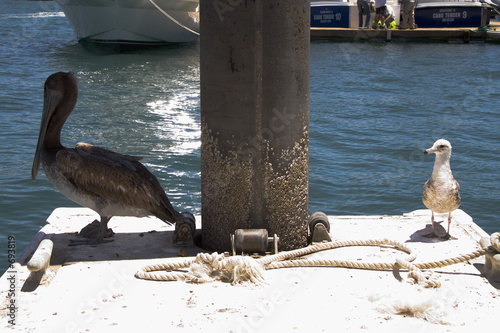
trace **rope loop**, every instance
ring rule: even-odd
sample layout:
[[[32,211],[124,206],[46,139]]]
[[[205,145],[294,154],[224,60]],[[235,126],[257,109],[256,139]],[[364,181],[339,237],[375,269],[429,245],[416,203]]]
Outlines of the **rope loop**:
[[[429,271],[423,272],[419,270],[417,271],[412,270],[408,274],[408,278],[407,282],[411,284],[417,284],[422,286],[426,288],[437,288],[441,287],[440,277],[439,274],[432,272],[434,271]]]
[[[411,284],[417,284],[423,286],[427,288],[437,288],[441,286],[441,282],[439,280],[439,275],[433,273],[432,271],[422,272],[418,266],[409,262],[405,259],[397,258],[396,261],[399,266],[409,271],[407,283],[408,282]]]
[[[500,253],[500,233],[498,232],[494,233],[490,236],[491,247],[497,252]]]
[[[264,267],[254,259],[247,256],[239,256],[227,257],[222,254],[214,253],[210,254],[206,253],[199,253],[194,260],[187,261],[183,263],[156,264],[145,266],[135,274],[135,277],[140,279],[160,281],[172,281],[179,280],[194,283],[206,283],[218,280],[220,281],[229,282],[234,285],[246,282],[250,282],[254,284],[259,284],[264,283]],[[183,268],[187,268],[187,270],[178,271]]]
[[[439,261],[422,263],[412,263],[417,257],[408,246],[399,242],[387,239],[372,240],[362,240],[340,241],[315,244],[304,248],[255,259],[247,256],[237,256],[227,257],[223,254],[213,253],[199,253],[194,259],[179,263],[156,264],[145,266],[135,274],[136,278],[149,280],[164,281],[171,281],[180,280],[195,283],[203,283],[217,281],[229,282],[234,285],[248,282],[255,284],[265,283],[264,274],[265,270],[292,267],[317,267],[322,266],[377,270],[403,269],[408,271],[408,283],[417,284],[430,288],[437,288],[441,286],[438,275],[430,271],[422,272],[422,269],[438,268],[471,260],[480,257],[491,249],[476,250],[471,253]],[[395,263],[370,263],[355,261],[315,259],[285,260],[300,257],[309,254],[348,246],[391,246],[407,254],[408,258],[396,258]],[[494,233],[491,237],[491,247],[500,253],[500,233]]]

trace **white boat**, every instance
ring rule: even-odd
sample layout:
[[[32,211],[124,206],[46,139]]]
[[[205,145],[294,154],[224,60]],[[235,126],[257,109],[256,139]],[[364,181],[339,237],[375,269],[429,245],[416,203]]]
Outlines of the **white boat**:
[[[199,0],[55,0],[62,8],[71,25],[78,40],[82,42],[87,42],[121,48],[135,48],[145,46],[152,46],[176,43],[189,43],[197,41],[199,36]]]

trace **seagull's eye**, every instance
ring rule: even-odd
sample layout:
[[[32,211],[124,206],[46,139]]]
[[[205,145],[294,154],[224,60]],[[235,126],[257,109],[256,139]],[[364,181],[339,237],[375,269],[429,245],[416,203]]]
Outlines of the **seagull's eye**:
[[[438,146],[438,148],[442,149],[448,147],[445,145],[442,145]]]

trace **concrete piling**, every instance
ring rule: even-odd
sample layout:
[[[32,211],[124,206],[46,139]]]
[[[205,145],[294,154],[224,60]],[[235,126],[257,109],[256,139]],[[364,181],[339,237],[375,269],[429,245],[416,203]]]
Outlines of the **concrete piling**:
[[[298,0],[257,0],[253,1],[233,0],[200,0],[201,38],[201,118],[202,136],[201,159],[202,204],[202,243],[205,248],[216,251],[227,251],[231,248],[230,235],[237,229],[262,228],[280,237],[280,249],[287,250],[305,246],[307,239],[308,197],[309,101],[309,39],[310,1]]]

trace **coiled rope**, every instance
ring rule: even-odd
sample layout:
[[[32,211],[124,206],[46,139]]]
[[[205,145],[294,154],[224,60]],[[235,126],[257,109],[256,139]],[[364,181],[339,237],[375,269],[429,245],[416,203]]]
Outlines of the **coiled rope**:
[[[204,283],[218,280],[236,284],[248,281],[255,284],[264,283],[264,270],[294,267],[338,267],[373,270],[388,270],[401,269],[409,271],[408,282],[415,283],[430,288],[436,288],[441,286],[437,275],[430,272],[422,272],[422,270],[437,268],[469,261],[484,255],[490,251],[500,252],[500,233],[494,233],[490,238],[491,246],[466,254],[443,260],[420,263],[412,263],[417,257],[408,246],[399,242],[387,239],[381,239],[345,241],[339,241],[315,244],[304,248],[255,259],[247,256],[237,256],[227,257],[222,254],[215,253],[211,254],[205,253],[200,253],[193,259],[178,263],[170,263],[156,264],[145,266],[135,274],[136,278],[159,281],[174,281],[178,280],[199,283]],[[285,260],[301,257],[309,254],[349,246],[389,246],[408,254],[408,258],[397,258],[395,263],[381,262],[374,262],[370,263],[355,261],[324,259],[305,259]]]

